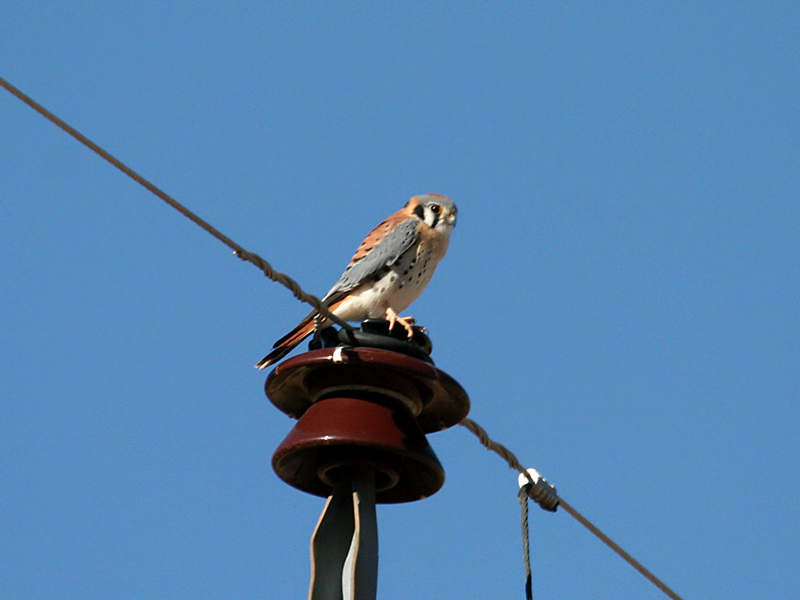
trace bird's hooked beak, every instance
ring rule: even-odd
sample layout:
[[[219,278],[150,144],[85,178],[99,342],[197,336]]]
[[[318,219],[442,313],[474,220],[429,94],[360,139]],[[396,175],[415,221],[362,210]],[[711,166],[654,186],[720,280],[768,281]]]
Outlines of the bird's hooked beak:
[[[452,227],[455,227],[457,220],[457,213],[455,212],[450,212],[444,219],[445,223]]]

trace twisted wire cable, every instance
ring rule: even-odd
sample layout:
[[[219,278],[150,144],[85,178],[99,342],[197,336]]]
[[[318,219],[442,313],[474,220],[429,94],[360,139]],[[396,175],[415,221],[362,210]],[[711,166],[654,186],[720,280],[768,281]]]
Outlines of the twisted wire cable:
[[[478,437],[481,444],[489,450],[497,454],[506,461],[510,468],[516,470],[528,479],[526,486],[530,485],[529,496],[547,510],[555,511],[557,507],[561,507],[569,514],[604,543],[665,594],[673,600],[683,600],[676,593],[622,548],[563,499],[555,494],[555,490],[550,485],[548,490],[536,495],[536,489],[542,480],[534,481],[533,477],[521,464],[515,455],[503,445],[491,439],[487,432],[473,420],[467,418],[459,423]],[[552,504],[548,498],[550,496],[555,497],[555,506],[551,509]]]
[[[529,483],[521,487],[518,493],[518,499],[521,509],[521,520],[523,547],[523,559],[526,577],[525,588],[526,600],[532,600],[532,581],[530,551],[529,520],[528,502],[529,498],[528,494],[529,490]]]
[[[295,298],[312,306],[323,316],[352,332],[352,326],[334,315],[319,298],[304,291],[296,281],[287,275],[277,271],[262,257],[245,249],[141,175],[132,169],[20,90],[0,76],[0,85],[37,112],[145,188],[177,211],[233,250],[235,256],[258,267],[267,278],[282,285],[291,291]]]

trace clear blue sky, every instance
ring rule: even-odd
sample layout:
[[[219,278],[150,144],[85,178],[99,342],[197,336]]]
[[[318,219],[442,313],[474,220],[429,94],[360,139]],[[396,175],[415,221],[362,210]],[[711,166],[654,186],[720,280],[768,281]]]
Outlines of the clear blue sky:
[[[461,211],[451,247],[428,290],[409,312],[430,329],[437,365],[460,381],[472,398],[472,417],[557,486],[558,492],[686,598],[797,598],[800,594],[800,448],[800,156],[799,11],[797,2],[373,3],[5,2],[0,3],[0,73],[223,230],[319,295],[331,287],[365,233],[414,194],[434,191],[452,196]],[[308,540],[324,501],[287,487],[271,472],[270,456],[293,424],[266,401],[254,362],[308,310],[251,266],[3,91],[0,95],[0,591],[2,599],[303,598],[308,585]],[[444,489],[427,501],[379,508],[381,551],[379,598],[523,598],[516,476],[460,427],[430,436],[448,475]],[[663,595],[565,514],[532,510],[531,528],[536,598],[658,599]]]

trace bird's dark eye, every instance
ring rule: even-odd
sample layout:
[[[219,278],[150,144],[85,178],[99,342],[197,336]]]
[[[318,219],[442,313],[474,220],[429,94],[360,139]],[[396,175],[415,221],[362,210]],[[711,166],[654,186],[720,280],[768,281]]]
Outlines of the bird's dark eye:
[[[436,215],[440,214],[441,208],[440,206],[436,204],[432,204],[430,208],[432,212]]]

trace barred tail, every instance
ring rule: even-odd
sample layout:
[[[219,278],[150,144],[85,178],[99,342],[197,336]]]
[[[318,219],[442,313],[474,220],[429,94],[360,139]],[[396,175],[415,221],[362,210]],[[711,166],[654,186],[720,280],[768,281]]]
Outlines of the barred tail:
[[[280,360],[290,352],[314,331],[314,319],[316,312],[307,317],[290,332],[275,343],[271,352],[254,366],[261,371]]]

